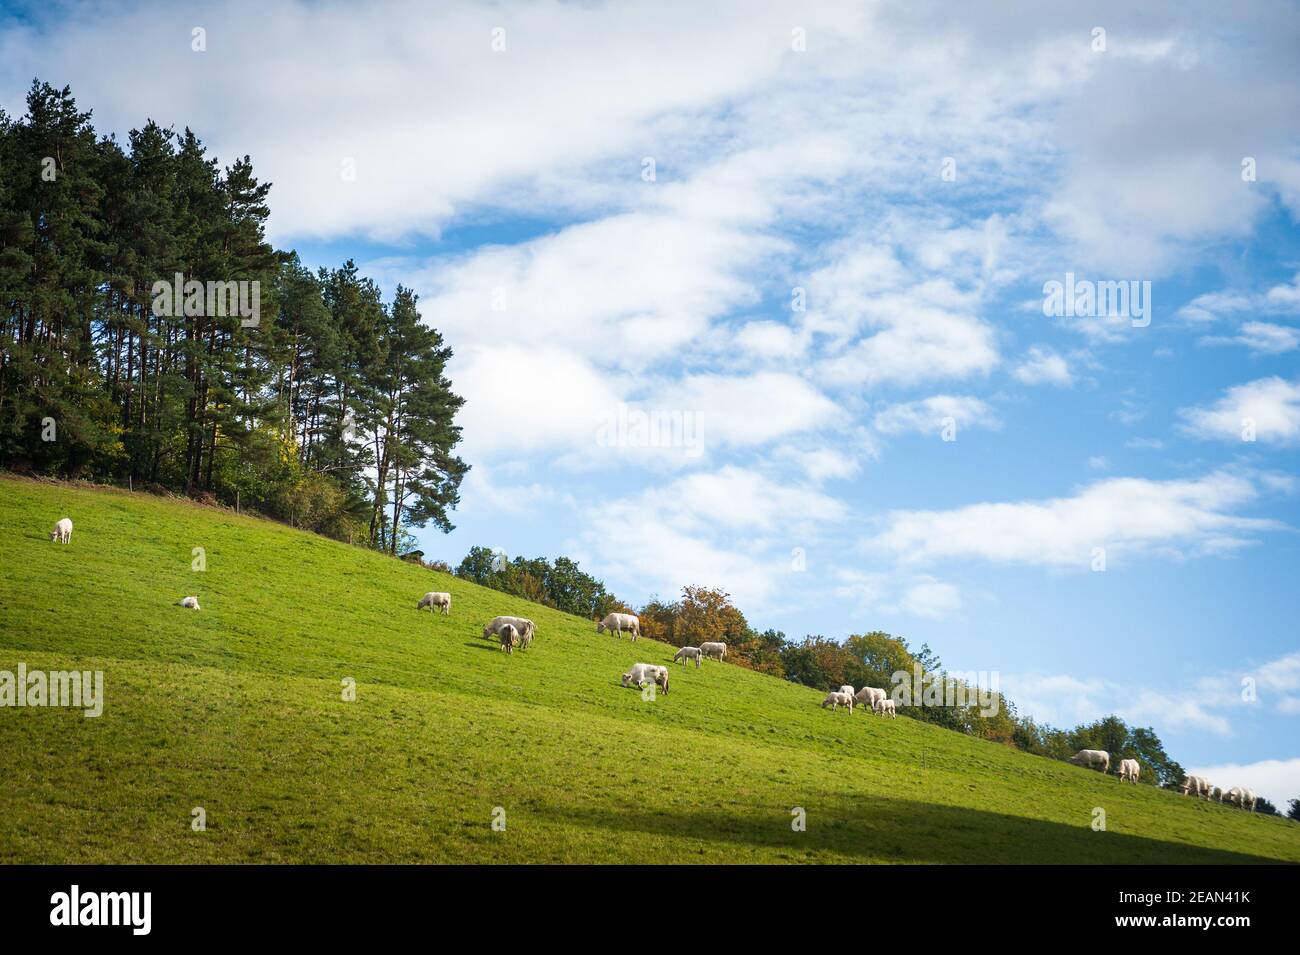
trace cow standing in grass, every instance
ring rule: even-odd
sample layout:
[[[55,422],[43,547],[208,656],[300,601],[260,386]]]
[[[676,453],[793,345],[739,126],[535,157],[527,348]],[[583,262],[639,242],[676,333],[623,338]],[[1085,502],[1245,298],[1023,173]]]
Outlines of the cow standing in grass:
[[[840,706],[845,706],[851,715],[853,708],[853,696],[840,691],[832,690],[827,695],[821,704],[822,708],[830,707],[833,711],[837,710]]]
[[[668,695],[669,672],[666,667],[644,663],[638,663],[633,665],[631,669],[622,675],[622,686],[627,687],[635,686],[642,689],[648,684],[653,683],[661,688],[664,694]]]
[[[501,651],[512,655],[514,647],[519,645],[520,641],[519,631],[512,625],[506,624],[498,630]]]
[[[417,610],[429,607],[433,613],[440,611],[444,615],[449,615],[451,606],[451,594],[444,592],[427,592],[420,600],[417,605]]]
[[[601,633],[607,630],[613,631],[614,635],[621,637],[624,631],[629,632],[634,643],[640,636],[639,618],[633,614],[613,612],[597,623],[596,632]]]
[[[490,639],[499,635],[501,629],[507,625],[512,626],[517,630],[521,647],[528,648],[532,643],[535,633],[535,625],[531,620],[513,616],[498,616],[485,625],[482,633],[483,639]]]
[[[680,647],[673,658],[674,662],[680,662],[684,663],[688,660],[693,660],[697,669],[700,667],[702,653],[699,647]]]
[[[1083,749],[1070,758],[1069,762],[1087,768],[1099,769],[1103,773],[1108,773],[1110,762],[1110,755],[1107,751]]]

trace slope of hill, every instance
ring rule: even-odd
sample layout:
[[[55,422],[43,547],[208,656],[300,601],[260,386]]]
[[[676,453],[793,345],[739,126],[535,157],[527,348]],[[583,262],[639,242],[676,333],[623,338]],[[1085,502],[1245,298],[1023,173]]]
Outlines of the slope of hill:
[[[670,694],[651,701],[619,685],[619,674],[633,661],[667,663],[673,648],[594,634],[594,624],[399,561],[263,521],[144,495],[0,477],[0,670],[103,670],[105,705],[99,719],[61,708],[0,708],[0,862],[890,862],[1244,862],[1300,860],[1300,825],[1139,786],[913,721],[821,710],[819,693],[727,664],[673,669]],[[500,612],[531,616],[539,626],[534,648],[507,657],[480,636],[483,622]],[[454,594],[450,618],[414,610],[419,595],[440,588]],[[48,528],[65,514],[76,523],[70,546],[50,543]],[[175,601],[198,594],[204,610],[184,611]],[[193,571],[194,548],[203,548],[207,570]],[[795,808],[806,812],[806,831],[792,829]],[[1106,832],[1092,829],[1095,809],[1105,810]],[[343,700],[346,678],[356,680],[356,701]],[[201,807],[207,830],[191,825]]]

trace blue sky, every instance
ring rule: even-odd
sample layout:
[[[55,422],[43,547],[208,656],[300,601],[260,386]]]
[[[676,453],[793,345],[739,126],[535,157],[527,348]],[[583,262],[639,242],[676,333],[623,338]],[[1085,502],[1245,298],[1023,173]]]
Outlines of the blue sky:
[[[932,646],[953,669],[999,671],[1002,689],[1038,718],[1065,726],[1112,711],[1158,730],[1180,762],[1279,800],[1300,795],[1300,642],[1297,638],[1300,410],[1300,84],[1295,83],[1300,12],[1293,4],[1055,4],[727,4],[500,4],[391,4],[381,14],[337,3],[68,5],[6,17],[0,32],[0,104],[17,115],[30,77],[70,84],[101,130],[125,131],[147,118],[193,127],[223,161],[248,152],[271,190],[273,240],[318,266],[353,258],[387,288],[409,284],[456,352],[451,377],[466,399],[464,456],[473,465],[452,535],[424,534],[426,552],[456,562],[473,543],[527,555],[572,555],[632,603],[694,583],[727,588],[756,626],[837,637],[880,628]],[[1150,282],[1150,319],[1045,316],[1044,283],[1079,280]],[[656,414],[698,429],[699,444],[607,430],[622,415]]]

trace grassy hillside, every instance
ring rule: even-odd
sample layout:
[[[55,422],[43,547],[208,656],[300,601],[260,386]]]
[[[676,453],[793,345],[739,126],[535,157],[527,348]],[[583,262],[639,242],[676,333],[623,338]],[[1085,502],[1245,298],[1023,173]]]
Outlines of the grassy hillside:
[[[721,664],[673,669],[670,694],[649,702],[619,685],[619,673],[635,661],[669,662],[671,647],[596,635],[593,624],[414,566],[261,521],[154,497],[0,478],[0,669],[102,669],[107,703],[98,720],[66,709],[0,708],[0,862],[780,862],[1244,862],[1300,860],[1300,825],[1161,792],[912,721],[822,711],[816,691]],[[533,649],[507,657],[479,636],[483,621],[501,612],[532,616],[539,628]],[[453,592],[450,619],[414,610],[417,597],[431,588]],[[71,546],[49,543],[47,530],[62,515],[76,523]],[[791,831],[792,807],[807,811],[807,831]],[[1092,831],[1093,807],[1105,809],[1108,832]],[[190,570],[194,547],[206,549],[206,572]],[[207,831],[191,830],[192,808],[206,810]],[[174,602],[198,594],[204,610],[187,612]],[[356,680],[356,702],[342,700],[341,680]],[[495,806],[505,809],[506,831],[491,828]]]

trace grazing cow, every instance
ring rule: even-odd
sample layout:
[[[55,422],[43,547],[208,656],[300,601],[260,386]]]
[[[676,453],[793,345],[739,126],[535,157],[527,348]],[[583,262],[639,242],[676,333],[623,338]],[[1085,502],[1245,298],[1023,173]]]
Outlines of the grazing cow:
[[[637,663],[632,666],[630,670],[622,675],[622,685],[626,687],[635,686],[643,689],[648,683],[653,683],[659,686],[666,696],[669,691],[669,673],[666,667],[643,663]]]
[[[1102,773],[1109,772],[1110,756],[1107,751],[1083,749],[1068,761],[1086,768],[1099,768]]]
[[[876,700],[873,705],[873,711],[882,716],[887,714],[892,718],[896,718],[896,701],[886,698]]]
[[[887,699],[888,694],[883,688],[864,687],[858,691],[855,698],[857,703],[862,706],[866,706],[870,710],[874,711],[875,703],[879,700]]]
[[[853,707],[853,696],[840,691],[832,690],[827,695],[821,704],[822,708],[831,707],[834,712],[840,706],[845,706],[851,715]]]
[[[853,687],[849,685],[841,685],[839,688],[839,692],[844,693],[848,693],[851,697],[856,695]]]
[[[193,596],[188,596],[179,601],[179,605],[185,608],[197,610],[201,609],[197,597]]]
[[[635,642],[639,636],[639,618],[633,614],[613,612],[609,614],[596,625],[596,633],[603,633],[606,629],[611,631],[620,638],[623,631],[631,632],[631,641]]]
[[[1136,784],[1140,773],[1140,766],[1137,760],[1133,759],[1124,759],[1120,761],[1118,774],[1121,781],[1129,781]]]
[[[443,592],[428,592],[422,597],[417,605],[417,610],[428,606],[432,612],[440,609],[443,615],[449,615],[451,606],[451,594]]]
[[[528,648],[532,643],[535,633],[535,625],[532,621],[525,618],[510,616],[499,616],[494,618],[483,628],[482,637],[487,640],[498,635],[501,628],[506,625],[514,626],[518,632],[521,647]]]
[[[1251,789],[1244,787],[1231,787],[1223,796],[1222,800],[1252,812],[1256,809],[1257,796]]]
[[[1181,788],[1184,795],[1192,794],[1209,800],[1211,791],[1213,787],[1209,780],[1203,777],[1197,776],[1187,776],[1184,781]]]
[[[501,650],[509,655],[511,655],[515,646],[519,645],[520,641],[520,635],[518,630],[512,624],[505,624],[497,631],[500,643]]]
[[[701,662],[702,652],[700,648],[696,647],[681,647],[674,656],[674,662],[684,662],[692,659],[695,663],[696,668],[700,668]]]
[[[73,526],[72,521],[66,517],[59,520],[53,527],[50,533],[50,541],[57,541],[62,544],[69,544]]]
[[[718,641],[716,642],[704,642],[700,644],[700,650],[703,656],[708,657],[715,657],[719,660],[725,659],[727,647],[726,643]]]

